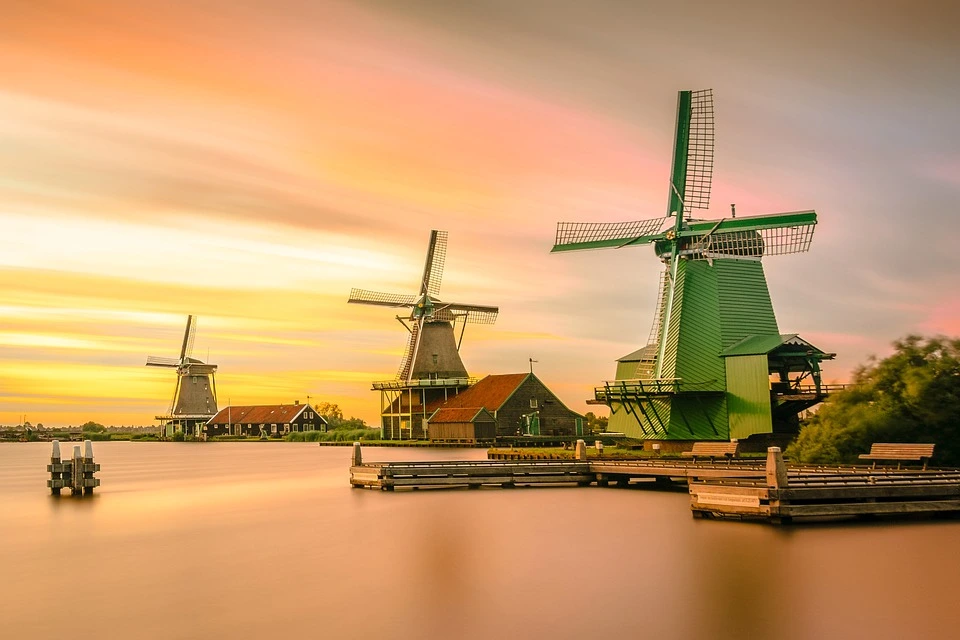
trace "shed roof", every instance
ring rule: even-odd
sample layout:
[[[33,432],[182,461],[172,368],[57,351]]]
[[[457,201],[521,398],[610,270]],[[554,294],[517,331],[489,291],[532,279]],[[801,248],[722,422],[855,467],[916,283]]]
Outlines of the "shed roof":
[[[471,407],[459,408],[443,407],[434,412],[429,418],[429,422],[434,423],[472,423],[482,416],[486,417],[490,421],[494,420],[493,416],[483,407]]]
[[[245,423],[254,424],[284,424],[292,422],[305,409],[313,409],[308,405],[296,404],[292,405],[264,405],[232,406],[222,409],[206,423],[210,425],[215,424]],[[326,424],[326,420],[317,413],[317,419]]]
[[[492,411],[499,410],[527,378],[533,374],[519,373],[517,374],[507,374],[489,375],[456,396],[450,399],[444,404],[444,408],[459,408],[482,407]]]
[[[826,353],[795,334],[763,334],[749,336],[720,352],[720,357],[756,355],[764,355],[783,345],[794,346],[820,354]]]
[[[656,358],[657,352],[657,344],[649,344],[618,359],[617,362],[638,362],[646,360],[652,360]]]

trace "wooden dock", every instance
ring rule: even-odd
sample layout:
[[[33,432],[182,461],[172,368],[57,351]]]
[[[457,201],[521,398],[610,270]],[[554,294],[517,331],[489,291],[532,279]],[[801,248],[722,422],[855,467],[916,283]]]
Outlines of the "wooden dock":
[[[784,464],[779,448],[773,447],[768,452],[764,479],[721,478],[693,480],[689,484],[693,517],[721,517],[764,520],[775,523],[788,523],[797,518],[816,518],[960,512],[960,470],[914,470],[854,467],[790,467]]]
[[[354,488],[370,488],[391,491],[397,488],[461,487],[478,488],[485,486],[507,487],[557,485],[598,486],[655,486],[671,481],[688,482],[692,516],[759,520],[777,524],[788,523],[796,518],[861,517],[926,513],[960,513],[960,469],[902,469],[855,466],[787,466],[778,447],[770,447],[766,460],[697,461],[677,459],[608,460],[586,459],[582,443],[578,443],[577,458],[564,460],[499,460],[431,462],[363,462],[358,442],[355,446],[350,481]]]
[[[406,462],[370,463],[351,466],[351,486],[393,490],[399,487],[413,488],[466,486],[470,488],[478,488],[485,485],[503,487],[568,484],[588,485],[596,479],[589,467],[589,463],[577,461],[451,461],[447,462]]]
[[[732,462],[691,461],[678,459],[614,460],[586,460],[585,451],[579,459],[549,460],[500,460],[421,462],[392,462],[362,463],[359,443],[355,445],[350,481],[352,486],[388,490],[400,487],[415,488],[464,486],[478,488],[485,485],[502,487],[573,484],[583,486],[590,484],[624,486],[645,481],[686,480],[692,478],[763,478],[765,473],[763,459]]]

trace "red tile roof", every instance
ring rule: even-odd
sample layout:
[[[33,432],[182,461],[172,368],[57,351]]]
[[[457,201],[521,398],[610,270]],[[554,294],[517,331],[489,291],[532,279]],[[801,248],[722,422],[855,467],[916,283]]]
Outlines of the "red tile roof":
[[[492,416],[485,412],[482,407],[452,408],[445,407],[437,410],[429,419],[429,423],[469,423],[473,422],[477,415],[482,413],[487,416],[488,421],[492,419]]]
[[[507,400],[526,379],[531,374],[525,373],[509,374],[489,375],[445,403],[443,408],[455,408],[482,407],[492,412],[499,410]]]
[[[284,424],[292,422],[300,412],[306,409],[314,410],[308,405],[256,405],[252,406],[233,406],[222,409],[214,417],[209,420],[207,424],[245,423],[250,424]]]

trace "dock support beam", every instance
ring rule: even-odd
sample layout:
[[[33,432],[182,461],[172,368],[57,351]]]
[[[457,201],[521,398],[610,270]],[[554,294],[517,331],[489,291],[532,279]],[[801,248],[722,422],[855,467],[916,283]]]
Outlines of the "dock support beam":
[[[360,442],[353,442],[352,462],[352,466],[360,466],[362,463],[362,459],[361,446]]]
[[[769,447],[767,452],[766,469],[766,482],[769,492],[770,522],[774,524],[789,524],[792,520],[791,515],[783,515],[781,509],[780,490],[789,487],[788,476],[780,447]]]
[[[574,458],[579,461],[586,461],[586,450],[585,441],[581,439],[577,439],[575,447],[575,454]]]
[[[780,447],[769,447],[767,452],[766,467],[766,479],[768,487],[774,489],[786,488],[788,485],[788,477],[786,468],[781,451]]]

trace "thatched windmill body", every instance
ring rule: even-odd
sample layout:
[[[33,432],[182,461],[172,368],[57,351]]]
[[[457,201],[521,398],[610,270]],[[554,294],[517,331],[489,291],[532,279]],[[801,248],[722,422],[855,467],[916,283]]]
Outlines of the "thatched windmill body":
[[[410,310],[396,319],[409,331],[406,348],[395,380],[373,382],[373,389],[381,392],[381,416],[383,436],[388,439],[418,438],[423,436],[423,421],[443,402],[474,382],[469,376],[459,353],[467,324],[493,324],[498,316],[498,307],[494,306],[442,301],[439,296],[447,245],[447,231],[432,230],[418,294],[410,295],[375,292],[356,288],[351,291],[348,302]]]
[[[658,303],[648,345],[619,360],[617,378],[596,389],[594,402],[611,406],[610,429],[640,438],[673,440],[744,439],[757,434],[788,433],[796,429],[798,412],[823,400],[827,390],[820,382],[820,361],[833,357],[795,335],[779,333],[761,258],[808,251],[818,217],[813,210],[736,218],[733,206],[730,217],[701,221],[690,217],[695,209],[708,209],[713,169],[714,121],[712,90],[679,92],[673,160],[666,216],[648,220],[608,223],[559,223],[553,252],[651,245],[665,267],[659,281]]]
[[[217,365],[206,363],[192,357],[192,351],[196,333],[197,317],[190,314],[188,318],[178,358],[148,356],[145,366],[175,369],[177,377],[173,396],[166,415],[156,417],[163,427],[165,433],[181,432],[198,436],[202,435],[206,422],[218,412],[216,393],[215,376]]]

